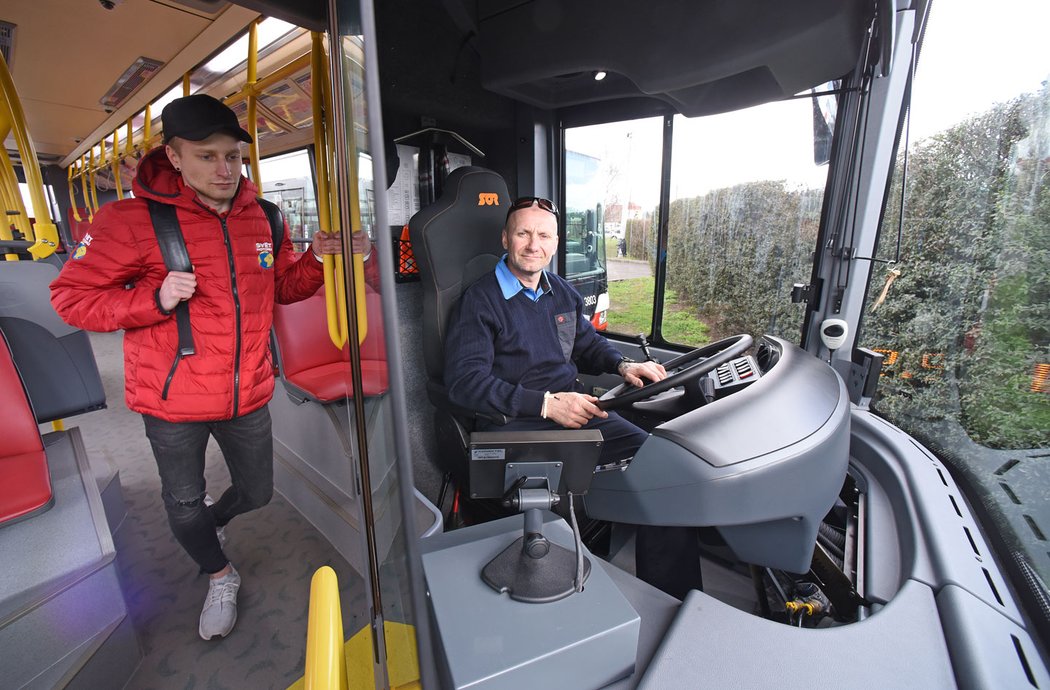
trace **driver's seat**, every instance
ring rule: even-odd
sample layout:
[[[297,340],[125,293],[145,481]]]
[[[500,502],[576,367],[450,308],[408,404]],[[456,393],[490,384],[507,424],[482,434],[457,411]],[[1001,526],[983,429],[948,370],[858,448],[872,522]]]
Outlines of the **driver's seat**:
[[[494,269],[503,252],[500,235],[511,200],[504,180],[497,173],[480,167],[466,166],[454,170],[447,178],[441,197],[409,219],[409,233],[423,288],[422,333],[428,397],[436,409],[435,426],[442,469],[449,472],[460,486],[467,486],[466,449],[475,414],[468,410],[452,409],[443,380],[445,356],[444,344],[448,320],[463,291],[484,274]]]

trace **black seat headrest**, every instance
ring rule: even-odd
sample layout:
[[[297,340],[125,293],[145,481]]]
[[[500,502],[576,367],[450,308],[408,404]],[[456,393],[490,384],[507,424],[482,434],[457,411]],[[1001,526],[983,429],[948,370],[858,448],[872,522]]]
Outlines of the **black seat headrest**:
[[[465,288],[494,266],[503,252],[501,234],[510,202],[506,184],[499,174],[484,168],[468,166],[456,169],[447,177],[441,197],[409,219],[409,230],[412,247],[419,269],[423,292],[423,320],[422,324],[424,356],[428,377],[433,383],[442,383],[444,367],[444,341],[448,317]]]

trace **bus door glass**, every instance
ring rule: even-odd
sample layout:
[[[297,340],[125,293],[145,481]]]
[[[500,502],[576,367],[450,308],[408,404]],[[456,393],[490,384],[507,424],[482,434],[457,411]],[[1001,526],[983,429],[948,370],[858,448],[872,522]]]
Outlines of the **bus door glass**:
[[[1045,49],[1045,28],[1050,22],[1050,7],[1044,2],[1014,1],[998,4],[992,14],[979,2],[934,3],[915,75],[907,134],[901,138],[893,184],[884,212],[877,266],[873,269],[859,344],[884,355],[873,409],[937,452],[992,518],[984,523],[996,528],[1000,542],[1050,583],[1050,554],[1045,545],[1050,526],[1046,448],[1050,447],[1050,269],[1050,54]],[[957,40],[960,35],[982,35],[982,50],[976,51]]]
[[[659,199],[662,141],[662,117],[565,129],[565,206],[564,275],[584,297],[586,313],[598,329],[630,336],[651,333],[657,211]]]
[[[667,273],[660,329],[663,341],[694,346],[740,333],[777,335],[797,343],[804,315],[802,307],[791,302],[792,284],[809,282],[827,175],[827,166],[814,164],[813,105],[811,99],[796,99],[700,118],[674,117],[667,251]]]

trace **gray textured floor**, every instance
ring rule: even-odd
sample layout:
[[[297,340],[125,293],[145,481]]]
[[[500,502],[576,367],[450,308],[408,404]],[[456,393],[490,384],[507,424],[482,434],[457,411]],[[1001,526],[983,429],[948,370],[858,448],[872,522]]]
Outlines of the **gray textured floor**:
[[[203,642],[197,634],[198,619],[208,583],[171,536],[159,496],[159,480],[139,416],[124,408],[121,333],[90,335],[107,394],[108,409],[68,420],[67,426],[80,426],[92,463],[111,462],[119,471],[128,516],[114,534],[125,597],[145,655],[128,688],[136,689],[194,689],[286,688],[303,674],[310,577],[319,566],[330,565],[339,575],[345,634],[349,635],[366,622],[360,579],[314,528],[277,494],[266,508],[238,517],[228,528],[229,542],[226,552],[242,575],[237,626],[231,635],[220,641]],[[206,475],[210,492],[217,496],[228,484],[228,475],[214,442],[209,448]]]

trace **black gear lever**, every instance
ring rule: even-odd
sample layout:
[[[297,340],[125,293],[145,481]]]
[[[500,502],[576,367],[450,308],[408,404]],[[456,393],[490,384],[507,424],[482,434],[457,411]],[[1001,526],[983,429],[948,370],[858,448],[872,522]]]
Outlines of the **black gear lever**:
[[[649,342],[644,334],[638,334],[637,339],[640,347],[645,357],[645,361],[650,361],[658,363],[660,362],[651,355],[649,348]]]

